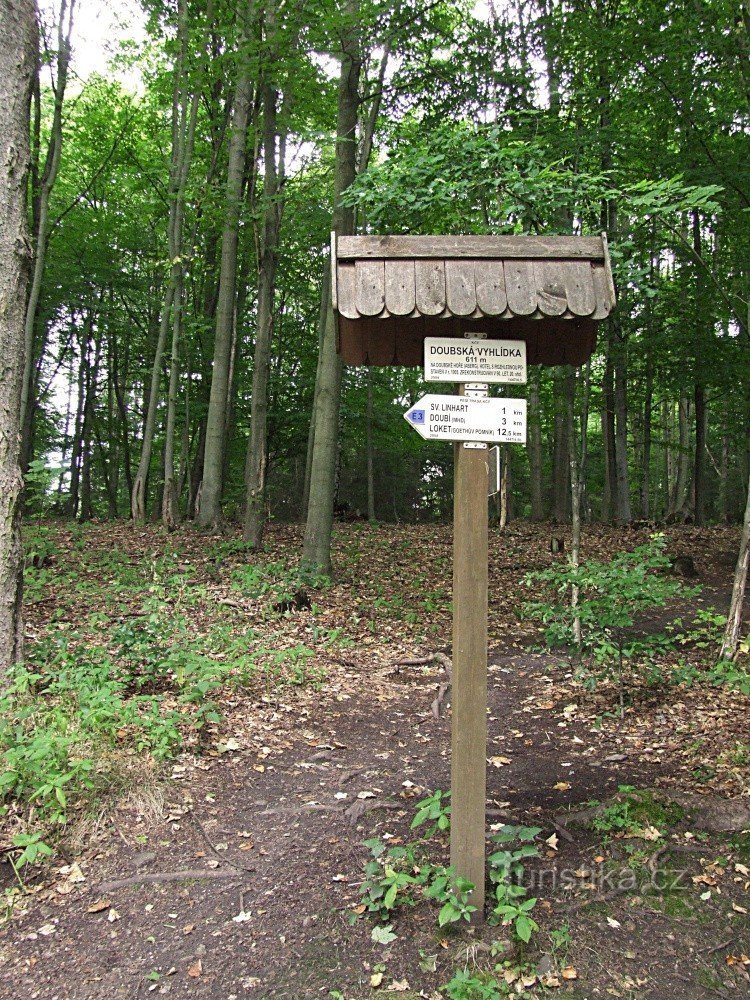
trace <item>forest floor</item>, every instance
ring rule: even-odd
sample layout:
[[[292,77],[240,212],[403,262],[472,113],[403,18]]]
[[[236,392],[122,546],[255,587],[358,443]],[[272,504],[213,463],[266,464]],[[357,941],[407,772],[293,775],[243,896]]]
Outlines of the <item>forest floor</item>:
[[[448,865],[447,835],[409,829],[418,801],[450,784],[450,711],[431,710],[445,676],[439,663],[399,666],[399,661],[450,652],[450,527],[337,525],[335,540],[336,581],[287,611],[301,535],[296,527],[271,525],[263,557],[252,556],[234,539],[112,525],[39,524],[31,529],[28,626],[31,644],[45,653],[29,696],[68,703],[44,678],[54,668],[73,677],[80,703],[90,707],[83,671],[94,648],[130,680],[112,693],[118,707],[145,691],[181,730],[181,750],[155,725],[124,714],[101,743],[84,734],[70,759],[93,758],[88,791],[77,796],[69,778],[63,831],[48,862],[26,867],[22,891],[9,862],[0,865],[8,905],[0,937],[0,995],[18,998],[111,998],[149,995],[264,998],[417,996],[466,998],[517,996],[654,998],[747,996],[750,989],[750,698],[700,676],[704,633],[688,624],[697,609],[727,609],[738,530],[682,528],[667,531],[668,552],[693,557],[703,593],[674,608],[691,640],[663,652],[665,670],[693,661],[693,682],[635,683],[621,719],[614,684],[587,691],[564,656],[540,652],[540,625],[518,617],[525,573],[566,557],[550,555],[551,526],[516,523],[490,535],[488,821],[491,833],[507,823],[541,828],[525,875],[539,928],[525,946],[505,926],[437,926],[438,906],[422,898],[409,907],[407,885],[385,923],[362,909],[362,886],[371,837],[388,849],[417,842],[402,871],[415,875],[414,859]],[[603,557],[646,541],[647,533],[587,527],[583,557]],[[2,819],[1,846],[40,827],[41,789],[35,810],[13,803]],[[223,671],[220,684],[210,682],[212,667]]]

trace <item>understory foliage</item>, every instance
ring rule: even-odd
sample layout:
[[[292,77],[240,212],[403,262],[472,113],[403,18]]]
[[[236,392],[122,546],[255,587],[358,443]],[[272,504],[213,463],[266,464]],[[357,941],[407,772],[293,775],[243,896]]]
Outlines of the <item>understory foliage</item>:
[[[230,691],[267,697],[288,686],[319,686],[326,676],[323,667],[313,662],[319,650],[347,645],[340,631],[315,628],[310,643],[267,643],[261,630],[212,619],[204,631],[195,627],[195,617],[208,599],[207,587],[194,581],[195,570],[174,549],[136,566],[119,551],[87,553],[85,535],[74,531],[73,554],[83,576],[71,571],[53,530],[41,525],[35,528],[27,550],[27,594],[31,601],[48,599],[54,587],[70,588],[69,599],[100,605],[74,626],[63,620],[53,621],[41,637],[29,643],[25,663],[15,667],[0,698],[0,812],[21,828],[13,841],[21,850],[14,863],[20,867],[49,851],[44,839],[55,840],[73,820],[130,792],[135,786],[156,782],[162,763],[189,749],[201,751],[205,735],[223,721],[220,700]],[[277,607],[303,584],[312,590],[330,583],[321,577],[303,579],[280,561],[238,568],[233,575],[242,590],[261,604],[261,618],[271,625],[285,616]],[[213,554],[218,564],[232,552],[232,547],[220,542]]]
[[[526,586],[541,584],[555,598],[527,602],[524,606],[524,614],[543,623],[545,640],[550,648],[569,647],[575,649],[586,684],[591,687],[601,680],[615,680],[622,693],[627,671],[651,683],[664,679],[659,654],[677,644],[677,638],[653,614],[677,599],[690,599],[700,593],[700,587],[686,587],[671,574],[673,560],[667,555],[663,536],[656,535],[647,544],[615,554],[610,561],[585,560],[577,567],[567,563],[527,575]],[[578,620],[581,628],[580,648],[576,648],[574,625]]]

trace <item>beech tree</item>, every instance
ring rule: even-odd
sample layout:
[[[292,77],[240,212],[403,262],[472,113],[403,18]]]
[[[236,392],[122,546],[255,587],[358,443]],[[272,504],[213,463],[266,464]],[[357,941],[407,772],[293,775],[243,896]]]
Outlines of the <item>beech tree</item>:
[[[24,324],[30,255],[27,215],[27,174],[29,167],[29,125],[31,90],[37,63],[37,36],[36,13],[32,0],[9,0],[0,7],[0,218],[4,221],[0,227],[0,672],[4,675],[23,656],[22,593],[22,555],[20,531],[20,512],[22,481],[19,464],[20,448],[20,407],[24,357]]]

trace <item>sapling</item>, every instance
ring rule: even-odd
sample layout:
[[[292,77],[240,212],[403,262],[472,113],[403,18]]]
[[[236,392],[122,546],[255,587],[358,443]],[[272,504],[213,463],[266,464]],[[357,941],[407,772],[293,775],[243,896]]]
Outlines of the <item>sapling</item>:
[[[613,676],[618,686],[620,711],[624,713],[625,665],[633,666],[648,660],[663,643],[663,637],[652,634],[637,635],[632,631],[639,616],[656,608],[662,608],[675,597],[693,597],[700,592],[700,587],[687,588],[669,574],[671,562],[665,551],[665,541],[663,535],[655,535],[648,543],[633,550],[616,554],[609,563],[587,560],[578,566],[560,565],[527,576],[525,584],[541,583],[550,586],[558,595],[558,600],[529,602],[524,607],[525,614],[544,622],[546,643],[552,647],[573,646],[579,657],[586,653],[599,670],[589,672],[588,680],[593,681],[602,676]],[[580,643],[576,643],[575,625],[577,618],[581,623]],[[569,598],[577,587],[578,597],[575,605]]]

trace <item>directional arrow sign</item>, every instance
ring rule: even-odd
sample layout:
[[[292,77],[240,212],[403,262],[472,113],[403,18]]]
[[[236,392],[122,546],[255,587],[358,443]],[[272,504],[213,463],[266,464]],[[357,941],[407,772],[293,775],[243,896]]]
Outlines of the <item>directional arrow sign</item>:
[[[432,440],[518,443],[526,444],[526,399],[517,399],[428,394],[424,396],[404,414],[405,418],[424,439]]]

